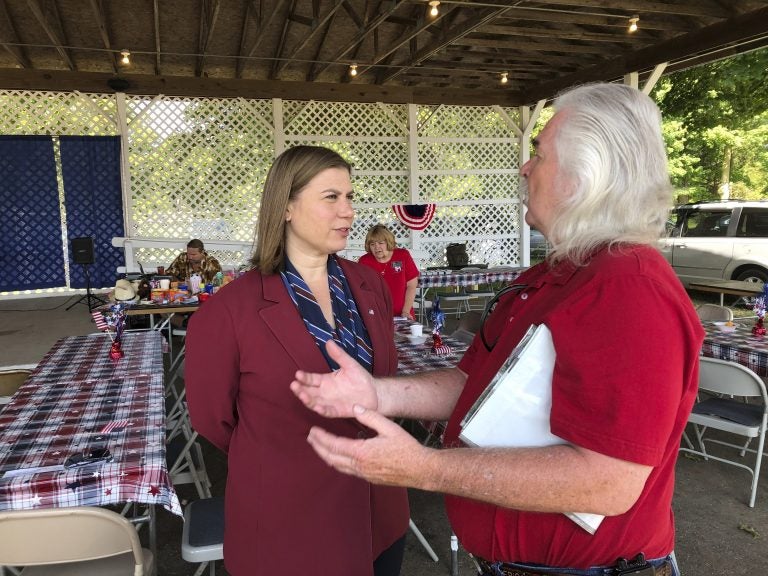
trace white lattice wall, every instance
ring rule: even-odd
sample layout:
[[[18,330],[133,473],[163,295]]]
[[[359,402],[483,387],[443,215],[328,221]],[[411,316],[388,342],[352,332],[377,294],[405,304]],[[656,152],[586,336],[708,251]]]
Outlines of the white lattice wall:
[[[466,241],[471,263],[520,264],[521,206],[517,191],[520,152],[517,110],[489,107],[431,106],[293,101],[163,97],[0,91],[0,134],[53,134],[122,135],[124,144],[124,181],[127,236],[138,238],[193,238],[249,242],[253,236],[264,178],[275,154],[287,147],[302,143],[324,145],[337,150],[354,165],[357,217],[349,247],[361,247],[368,227],[378,221],[390,225],[401,244],[428,254],[425,265],[445,265],[445,248],[450,242]],[[436,216],[424,232],[412,232],[397,221],[390,207],[393,203],[437,203]],[[141,249],[136,258],[147,265],[170,263],[169,250]],[[249,255],[239,252],[214,254],[230,266],[242,263]]]

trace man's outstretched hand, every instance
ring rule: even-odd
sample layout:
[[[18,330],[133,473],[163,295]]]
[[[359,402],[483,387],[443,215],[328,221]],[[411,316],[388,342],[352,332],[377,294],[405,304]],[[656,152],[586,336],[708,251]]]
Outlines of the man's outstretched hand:
[[[355,404],[373,410],[378,409],[378,399],[372,376],[340,347],[330,339],[326,344],[326,349],[329,355],[340,367],[336,372],[321,374],[296,371],[295,379],[290,385],[291,390],[308,408],[325,417],[332,418],[354,417],[353,408]]]
[[[308,441],[318,455],[329,465],[341,472],[363,478],[376,484],[425,488],[425,466],[429,457],[434,451],[421,445],[409,434],[398,425],[375,411],[356,405],[353,410],[355,419],[376,434],[375,438],[355,439],[336,436],[319,427],[314,427],[310,430]]]

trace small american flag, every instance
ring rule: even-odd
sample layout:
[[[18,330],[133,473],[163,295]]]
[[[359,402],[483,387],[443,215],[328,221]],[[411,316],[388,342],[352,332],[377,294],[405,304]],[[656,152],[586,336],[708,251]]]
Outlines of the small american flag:
[[[100,433],[107,434],[117,429],[122,429],[126,427],[130,424],[130,421],[126,419],[120,420],[113,421],[105,425],[102,429]]]
[[[100,311],[93,311],[91,314],[94,321],[98,330],[104,332],[108,331],[108,325],[106,321],[102,312]]]
[[[434,354],[443,355],[452,354],[452,348],[446,345],[442,345],[441,346],[433,347],[432,349],[432,353]]]

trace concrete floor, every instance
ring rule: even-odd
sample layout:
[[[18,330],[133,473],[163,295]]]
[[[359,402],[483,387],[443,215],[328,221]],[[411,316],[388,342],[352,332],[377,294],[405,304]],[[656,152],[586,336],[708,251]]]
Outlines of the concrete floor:
[[[678,463],[674,507],[677,525],[677,554],[684,576],[724,574],[743,576],[768,573],[768,479],[764,478],[758,489],[757,501],[754,510],[747,506],[750,477],[748,472],[713,461],[706,462],[681,456]],[[95,330],[85,305],[78,305],[67,312],[65,308],[73,299],[57,297],[8,301],[0,301],[0,366],[36,363],[57,339],[66,335],[85,334]],[[432,561],[415,538],[409,534],[402,576],[445,576],[450,574],[450,532],[440,496],[411,490],[412,517],[439,557],[438,564]],[[180,559],[181,519],[159,510],[159,575],[192,575],[195,567]],[[221,453],[205,444],[206,462],[214,484],[213,493],[222,494],[226,475],[226,462]],[[471,560],[465,552],[459,551],[459,575],[473,576]],[[178,489],[181,500],[195,497],[188,487],[183,486]],[[220,565],[216,574],[227,574]]]

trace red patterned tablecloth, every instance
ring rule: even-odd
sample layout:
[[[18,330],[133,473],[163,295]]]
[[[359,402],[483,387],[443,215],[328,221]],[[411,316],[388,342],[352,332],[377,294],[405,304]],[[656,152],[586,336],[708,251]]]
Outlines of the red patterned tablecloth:
[[[409,333],[409,326],[415,322],[405,320],[395,319],[395,342],[398,354],[398,375],[412,374],[428,370],[455,367],[468,347],[468,345],[446,336],[442,338],[443,344],[451,348],[451,354],[436,354],[431,351],[433,341],[431,331],[424,327],[425,343],[417,344],[412,343],[407,337]]]
[[[124,358],[114,361],[109,358],[110,339],[106,334],[72,337],[59,340],[0,413],[0,488],[0,510],[90,505],[99,506],[128,502],[161,505],[175,514],[182,515],[180,504],[167,472],[165,457],[165,421],[163,381],[162,336],[156,332],[124,333]],[[68,456],[87,453],[96,448],[108,448],[113,458],[112,462],[77,468],[26,473],[9,476],[6,472],[62,465]]]
[[[756,319],[735,320],[736,330],[733,332],[722,332],[711,322],[704,323],[706,334],[702,348],[702,355],[735,362],[749,368],[761,377],[768,377],[768,336],[752,336],[751,329],[755,323]]]

